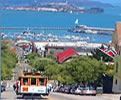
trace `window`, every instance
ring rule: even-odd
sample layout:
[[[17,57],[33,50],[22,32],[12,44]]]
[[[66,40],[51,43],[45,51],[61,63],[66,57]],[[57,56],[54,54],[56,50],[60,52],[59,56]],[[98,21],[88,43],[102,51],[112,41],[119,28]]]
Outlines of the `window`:
[[[117,86],[117,80],[116,78],[115,83]]]
[[[116,62],[116,72],[118,72],[118,62]]]
[[[39,79],[40,85],[44,85],[44,80],[46,79],[43,78],[41,78]]]
[[[31,78],[31,85],[36,85],[36,78]]]
[[[28,83],[28,78],[23,78],[23,85],[27,85]]]

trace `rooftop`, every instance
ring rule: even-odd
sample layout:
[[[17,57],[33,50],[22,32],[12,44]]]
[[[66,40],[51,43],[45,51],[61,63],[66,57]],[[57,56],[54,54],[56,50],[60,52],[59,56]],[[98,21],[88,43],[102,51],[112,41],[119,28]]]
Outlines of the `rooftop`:
[[[78,55],[76,51],[74,50],[76,49],[70,48],[62,52],[58,53],[56,57],[57,57],[57,61],[60,63],[62,63],[71,57],[75,55]]]

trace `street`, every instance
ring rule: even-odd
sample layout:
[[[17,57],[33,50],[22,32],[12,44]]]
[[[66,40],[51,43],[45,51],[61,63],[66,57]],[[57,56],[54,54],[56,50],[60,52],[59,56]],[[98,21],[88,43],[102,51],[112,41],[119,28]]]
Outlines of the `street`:
[[[6,82],[8,83],[6,90],[7,91],[2,92],[1,96],[1,100],[40,100],[40,99],[43,100],[120,100],[120,95],[118,94],[104,94],[100,95],[102,94],[99,95],[99,94],[96,96],[88,96],[82,95],[84,96],[78,95],[67,94],[61,93],[53,93],[55,92],[49,93],[51,94],[47,97],[41,96],[42,97],[30,96],[32,95],[28,96],[25,96],[24,99],[23,99],[21,95],[19,95],[17,96],[14,91],[13,88],[13,82],[11,81]],[[31,68],[28,64],[24,63],[25,62],[21,63],[19,62],[14,70],[14,74],[13,78],[14,80],[18,78],[18,74],[19,76],[23,70],[30,70]]]
[[[39,99],[44,100],[120,100],[120,95],[118,94],[105,94],[94,96],[87,96],[73,95],[69,94],[57,93],[50,93],[49,97],[48,98],[46,97],[40,97],[42,98],[38,97],[30,96],[26,96],[25,99],[22,99],[22,96],[16,96],[16,95],[12,87],[12,84],[9,84],[6,89],[6,91],[2,92],[1,96],[1,100],[41,100]]]

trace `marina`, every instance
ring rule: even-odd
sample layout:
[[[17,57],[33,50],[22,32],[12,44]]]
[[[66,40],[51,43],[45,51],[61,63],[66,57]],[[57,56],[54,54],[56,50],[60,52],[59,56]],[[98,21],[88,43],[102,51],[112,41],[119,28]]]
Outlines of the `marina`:
[[[72,28],[68,27],[45,27],[41,26],[43,27],[0,27],[0,30],[24,30],[28,29],[33,30],[67,30]]]
[[[62,36],[60,36],[57,34],[49,33],[47,34],[40,32],[24,31],[22,32],[13,32],[12,34],[10,33],[3,33],[2,31],[1,35],[2,39],[13,39],[14,40],[19,39],[23,39],[33,41],[43,41],[48,42],[46,41],[50,42],[54,42],[63,41],[68,42],[68,41],[72,42],[81,41],[90,41],[90,39],[87,35],[87,37],[82,37],[78,35],[74,35],[73,33],[73,35],[69,34],[66,34]]]
[[[115,15],[115,11],[109,18],[110,13],[106,9],[105,13],[101,14],[85,14],[75,13],[71,11],[69,12],[71,13],[57,12],[58,13],[52,12],[47,12],[29,11],[22,11],[4,10],[0,10],[1,16],[3,18],[1,21],[1,28],[0,26],[1,35],[2,39],[10,39],[14,40],[18,38],[20,38],[32,41],[62,41],[66,42],[70,41],[74,42],[79,41],[85,41],[89,43],[108,43],[112,41],[112,33],[109,33],[105,34],[104,32],[100,32],[100,34],[97,33],[97,31],[88,29],[89,30],[85,30],[85,32],[77,32],[75,33],[73,29],[74,29],[76,25],[84,25],[93,27],[110,28],[114,28],[114,23],[118,20],[120,20],[120,16]],[[76,22],[78,23],[74,23],[76,19],[78,19]],[[91,33],[92,34],[87,34],[87,33]],[[73,31],[68,31],[71,30]],[[97,18],[98,16],[98,20]],[[98,26],[97,24],[98,22]]]
[[[1,32],[1,35],[2,39],[10,39],[14,40],[19,39],[23,39],[33,41],[47,42],[45,41],[54,42],[74,42],[85,41],[89,43],[109,43],[111,41],[112,37],[111,35],[107,35],[103,34],[102,35],[98,34],[93,34],[81,33],[77,33],[69,32],[66,30],[30,30],[33,28],[26,28],[28,27],[25,28],[21,29],[23,28],[12,29],[7,31],[7,28],[6,30]],[[105,39],[106,38],[108,39]]]
[[[77,25],[73,28],[69,27],[0,27],[0,30],[27,30],[25,29],[34,30],[65,30],[66,32],[66,30],[70,32],[79,33],[87,33],[98,34],[111,35],[114,31],[114,29],[112,28],[108,28],[94,27],[89,27],[85,25]]]

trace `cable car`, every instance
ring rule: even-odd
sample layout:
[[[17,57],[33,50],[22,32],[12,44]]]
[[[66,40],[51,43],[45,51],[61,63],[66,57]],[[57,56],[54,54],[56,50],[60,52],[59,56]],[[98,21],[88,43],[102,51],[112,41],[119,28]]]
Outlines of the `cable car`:
[[[47,96],[49,95],[49,90],[47,86],[48,80],[48,78],[44,76],[43,77],[40,73],[36,72],[32,73],[34,72],[23,72],[23,75],[19,76],[18,82],[16,88],[16,94],[19,95],[24,95],[22,96],[29,95],[38,95],[42,96],[40,95]]]

